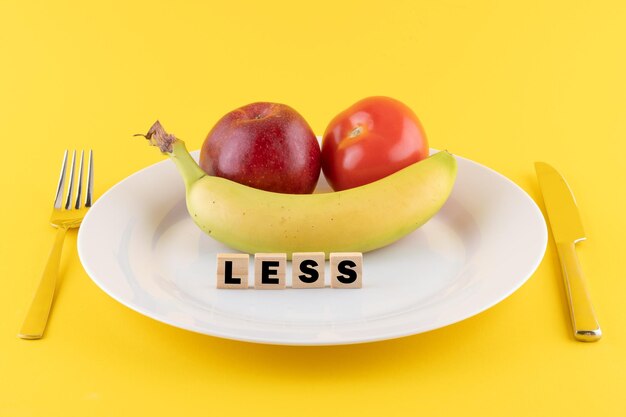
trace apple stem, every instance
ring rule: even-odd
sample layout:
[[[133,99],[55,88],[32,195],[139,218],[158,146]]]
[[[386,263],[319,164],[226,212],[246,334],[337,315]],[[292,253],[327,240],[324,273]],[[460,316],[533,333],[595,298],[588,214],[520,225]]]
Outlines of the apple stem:
[[[352,130],[349,135],[349,138],[354,138],[358,136],[362,133],[363,129],[362,126],[359,125]]]
[[[174,162],[183,178],[187,190],[195,182],[206,175],[206,174],[189,153],[183,141],[177,138],[172,134],[166,132],[158,120],[156,121],[146,134],[137,134],[133,136],[142,136],[146,138],[152,146],[156,146]]]

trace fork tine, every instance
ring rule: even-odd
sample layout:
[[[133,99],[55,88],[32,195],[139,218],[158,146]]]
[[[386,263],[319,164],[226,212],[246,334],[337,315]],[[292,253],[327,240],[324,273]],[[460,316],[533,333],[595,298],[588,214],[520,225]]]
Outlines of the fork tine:
[[[65,150],[63,160],[62,167],[59,179],[56,193],[54,201],[54,209],[61,209],[62,200],[62,196],[64,188],[65,180],[66,166],[67,164],[68,150]]]
[[[94,171],[93,152],[91,149],[89,152],[89,161],[87,177],[88,177],[85,203],[85,207],[92,207],[93,189],[93,179]]]
[[[73,194],[74,176],[76,155],[76,151],[74,149],[72,157],[72,161],[70,170],[69,179],[68,193],[65,205],[66,210],[70,209],[71,205],[72,195]]]
[[[83,180],[83,166],[84,154],[84,150],[81,150],[79,166],[79,169],[77,179],[77,193],[75,201],[75,205],[74,208],[78,210],[81,206],[81,200]]]

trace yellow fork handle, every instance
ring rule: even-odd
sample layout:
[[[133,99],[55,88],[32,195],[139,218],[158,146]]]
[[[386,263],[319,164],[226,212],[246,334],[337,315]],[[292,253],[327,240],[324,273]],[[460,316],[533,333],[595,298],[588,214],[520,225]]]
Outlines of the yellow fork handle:
[[[58,227],[54,244],[40,282],[18,335],[18,337],[25,339],[40,339],[43,335],[46,326],[54,295],[58,274],[59,265],[65,236],[68,228]]]
[[[586,342],[593,342],[599,340],[602,335],[601,329],[596,318],[589,294],[584,283],[583,273],[576,254],[574,243],[557,243],[557,249],[562,269],[565,286],[568,300],[575,339]]]

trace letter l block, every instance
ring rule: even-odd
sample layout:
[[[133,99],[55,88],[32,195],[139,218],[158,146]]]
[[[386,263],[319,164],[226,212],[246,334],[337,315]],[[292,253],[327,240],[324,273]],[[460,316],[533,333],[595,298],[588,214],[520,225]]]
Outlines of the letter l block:
[[[222,289],[244,289],[248,288],[248,278],[249,258],[249,254],[237,254],[233,253],[223,254],[217,254],[217,288]]]

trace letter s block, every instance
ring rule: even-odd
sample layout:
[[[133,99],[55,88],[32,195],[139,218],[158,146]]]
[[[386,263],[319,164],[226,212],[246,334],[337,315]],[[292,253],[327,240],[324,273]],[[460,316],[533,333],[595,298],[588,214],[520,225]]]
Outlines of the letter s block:
[[[363,257],[362,253],[353,252],[355,253],[330,253],[330,275],[331,287],[345,289],[362,288],[362,271]]]
[[[292,254],[292,288],[324,288],[325,284],[324,272],[325,272],[325,252],[298,252]]]
[[[217,288],[224,289],[244,289],[248,288],[248,278],[249,258],[249,254],[217,254]]]

